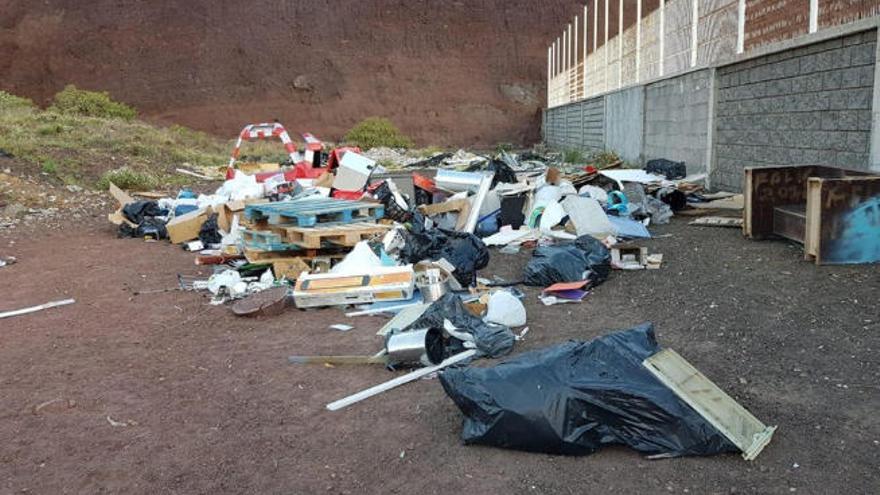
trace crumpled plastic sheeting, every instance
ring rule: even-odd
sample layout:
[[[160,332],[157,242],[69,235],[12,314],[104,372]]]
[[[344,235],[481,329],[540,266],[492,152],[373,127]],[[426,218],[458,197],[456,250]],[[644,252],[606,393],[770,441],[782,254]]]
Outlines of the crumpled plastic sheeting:
[[[135,224],[140,224],[145,218],[162,216],[168,213],[160,208],[157,202],[152,200],[145,200],[143,201],[136,201],[128,204],[123,207],[122,210],[123,215],[126,219]]]
[[[649,455],[683,456],[690,455],[708,455],[739,450],[729,440],[657,379],[642,365],[642,361],[660,350],[656,342],[652,324],[646,323],[634,328],[614,333],[589,341],[572,341],[517,356],[491,368],[455,367],[441,371],[440,381],[447,394],[465,415],[461,439],[467,444],[476,444],[551,454],[584,455],[594,453],[604,445],[622,444]]]
[[[421,316],[403,330],[405,331],[428,328],[444,328],[444,320],[448,320],[458,331],[467,333],[473,336],[475,346],[479,353],[491,358],[500,357],[509,354],[515,344],[515,335],[507,326],[490,324],[475,316],[466,309],[458,296],[452,293],[448,293],[430,305]],[[447,345],[446,352],[446,358],[465,349],[460,341],[458,345]]]
[[[441,229],[424,229],[423,218],[417,213],[414,217],[412,231],[405,233],[405,245],[399,250],[399,258],[405,263],[417,263],[423,260],[439,261],[444,258],[457,268],[452,274],[460,284],[465,287],[474,285],[476,281],[476,272],[489,264],[489,252],[485,245],[479,238],[472,234]]]
[[[524,284],[532,286],[546,287],[556,283],[565,282],[574,282],[586,279],[590,281],[590,286],[595,287],[607,279],[611,271],[610,258],[610,252],[601,242],[590,236],[586,235],[578,238],[573,243],[539,247],[534,250],[532,257],[524,269]]]
[[[489,296],[487,312],[483,320],[489,323],[494,323],[511,327],[519,327],[525,325],[527,320],[526,310],[521,300],[506,290],[498,290]]]

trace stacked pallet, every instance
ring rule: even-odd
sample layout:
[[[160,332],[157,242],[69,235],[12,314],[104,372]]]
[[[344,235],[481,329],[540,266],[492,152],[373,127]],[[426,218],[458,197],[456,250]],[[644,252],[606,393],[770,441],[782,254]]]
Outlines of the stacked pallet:
[[[383,205],[371,202],[321,198],[249,205],[244,209],[242,237],[245,256],[251,263],[273,263],[276,278],[285,275],[293,279],[303,269],[320,270],[324,267],[328,268],[334,259],[342,258],[357,243],[383,234],[391,227],[375,223],[385,214]]]

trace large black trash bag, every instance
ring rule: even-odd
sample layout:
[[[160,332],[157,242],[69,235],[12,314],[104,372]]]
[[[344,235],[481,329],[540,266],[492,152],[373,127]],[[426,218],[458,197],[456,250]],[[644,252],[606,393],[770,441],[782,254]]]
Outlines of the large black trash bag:
[[[219,244],[222,240],[222,236],[219,231],[217,220],[218,220],[218,215],[214,212],[202,225],[199,234],[199,240],[206,246],[213,244]]]
[[[568,244],[566,245],[544,246],[536,248],[533,252],[532,257],[527,264],[524,270],[524,281],[525,285],[545,287],[561,282],[571,282],[583,280],[587,276],[586,254],[574,245]]]
[[[480,444],[527,451],[569,455],[588,455],[605,445],[622,444],[649,455],[663,454],[669,456],[704,455],[738,451],[735,445],[651,374],[642,364],[643,360],[659,351],[651,323],[646,323],[632,329],[618,332],[590,341],[573,341],[523,354],[490,368],[454,367],[440,373],[441,386],[464,414],[462,438],[466,444]]]
[[[128,224],[124,222],[119,225],[117,236],[121,238],[125,237],[140,238],[149,238],[158,240],[167,239],[168,237],[166,226],[164,221],[155,217],[147,217],[138,226],[132,227]]]
[[[588,276],[592,288],[607,280],[611,272],[611,254],[609,249],[600,241],[593,237],[588,235],[584,235],[575,240],[573,244],[586,253],[587,267],[590,272]]]
[[[135,224],[139,224],[143,221],[145,217],[150,217],[161,216],[167,213],[167,212],[159,207],[157,201],[148,200],[144,201],[136,201],[128,204],[123,207],[122,212],[125,218]]]
[[[464,286],[470,286],[476,284],[476,271],[487,266],[489,259],[489,252],[482,240],[472,234],[435,228],[427,230],[424,226],[424,218],[418,213],[413,215],[412,222],[412,228],[405,234],[405,244],[400,253],[400,258],[407,263],[416,263],[426,259],[436,261],[444,258],[457,268],[453,273],[457,281]]]
[[[610,252],[601,242],[590,236],[581,236],[572,243],[540,247],[534,250],[532,257],[524,269],[524,281],[526,285],[543,287],[562,282],[573,282],[586,279],[590,281],[590,286],[594,287],[605,281],[610,273]]]
[[[402,331],[406,331],[427,328],[444,328],[444,320],[449,320],[459,331],[471,334],[478,351],[483,355],[494,358],[506,355],[512,350],[515,340],[513,332],[506,326],[486,323],[482,319],[475,316],[466,309],[458,296],[452,293],[448,293],[430,305],[421,316]],[[462,341],[447,345],[445,358],[464,350]]]
[[[686,167],[685,162],[677,162],[666,159],[655,159],[647,161],[645,169],[647,173],[662,175],[668,180],[682,179],[686,177]]]

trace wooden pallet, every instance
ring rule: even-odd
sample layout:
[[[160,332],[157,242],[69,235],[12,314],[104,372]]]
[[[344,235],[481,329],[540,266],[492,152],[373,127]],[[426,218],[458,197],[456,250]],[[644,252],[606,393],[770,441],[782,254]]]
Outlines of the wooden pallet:
[[[280,234],[267,230],[242,230],[241,233],[243,245],[247,249],[251,249],[263,251],[294,251],[302,248],[297,245],[285,242]]]
[[[302,248],[292,251],[268,251],[255,249],[245,248],[243,252],[248,262],[257,264],[262,263],[268,264],[281,261],[290,262],[297,260],[309,262],[317,258],[327,258],[335,260],[343,259],[347,253],[339,249],[306,249]]]
[[[321,225],[309,228],[303,227],[273,227],[273,231],[278,234],[283,242],[294,244],[300,247],[317,249],[325,245],[335,245],[351,247],[361,241],[383,234],[389,230],[391,226],[366,222],[336,225]]]
[[[354,201],[326,198],[315,200],[301,200],[249,205],[245,209],[244,218],[252,225],[262,225],[295,227],[313,227],[319,224],[347,224],[351,223],[378,220],[384,216],[384,206],[380,204],[361,201]]]

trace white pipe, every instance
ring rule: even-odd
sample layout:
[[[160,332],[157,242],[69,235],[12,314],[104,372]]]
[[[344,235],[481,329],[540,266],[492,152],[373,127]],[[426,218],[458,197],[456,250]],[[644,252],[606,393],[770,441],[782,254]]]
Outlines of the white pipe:
[[[818,28],[818,10],[819,12],[818,4],[818,0],[810,0],[809,25],[809,33],[813,33],[817,32]]]
[[[635,81],[638,82],[640,81],[640,62],[641,40],[641,29],[642,7],[642,0],[637,0],[637,10],[636,33],[636,53],[635,66],[636,70]]]
[[[744,38],[745,20],[746,0],[738,0],[737,23],[737,44],[736,53],[739,54],[744,52]]]
[[[336,411],[343,408],[409,382],[414,381],[422,377],[449,366],[474,356],[478,351],[471,349],[447,358],[438,365],[425,367],[369,388],[326,405],[326,408],[331,411]]]
[[[619,0],[618,25],[618,32],[617,36],[618,40],[618,88],[622,87],[623,65],[623,0]]]
[[[583,24],[584,28],[583,45],[584,62],[583,65],[583,92],[585,99],[587,96],[587,50],[588,46],[587,42],[588,36],[588,9],[586,3],[584,6],[584,19]]]
[[[697,61],[698,33],[698,6],[699,0],[692,0],[692,18],[691,41],[691,57],[690,66],[692,67],[696,66]]]
[[[550,89],[552,74],[552,48],[548,47],[547,62],[547,83],[546,81],[547,87],[547,106],[549,109],[551,103],[550,98]]]
[[[660,0],[659,15],[659,76],[664,76],[664,58],[665,36],[665,0]]]
[[[72,304],[76,301],[73,299],[64,299],[66,300],[61,300],[24,308],[0,313],[0,319],[41,311],[42,310],[65,305]]]

